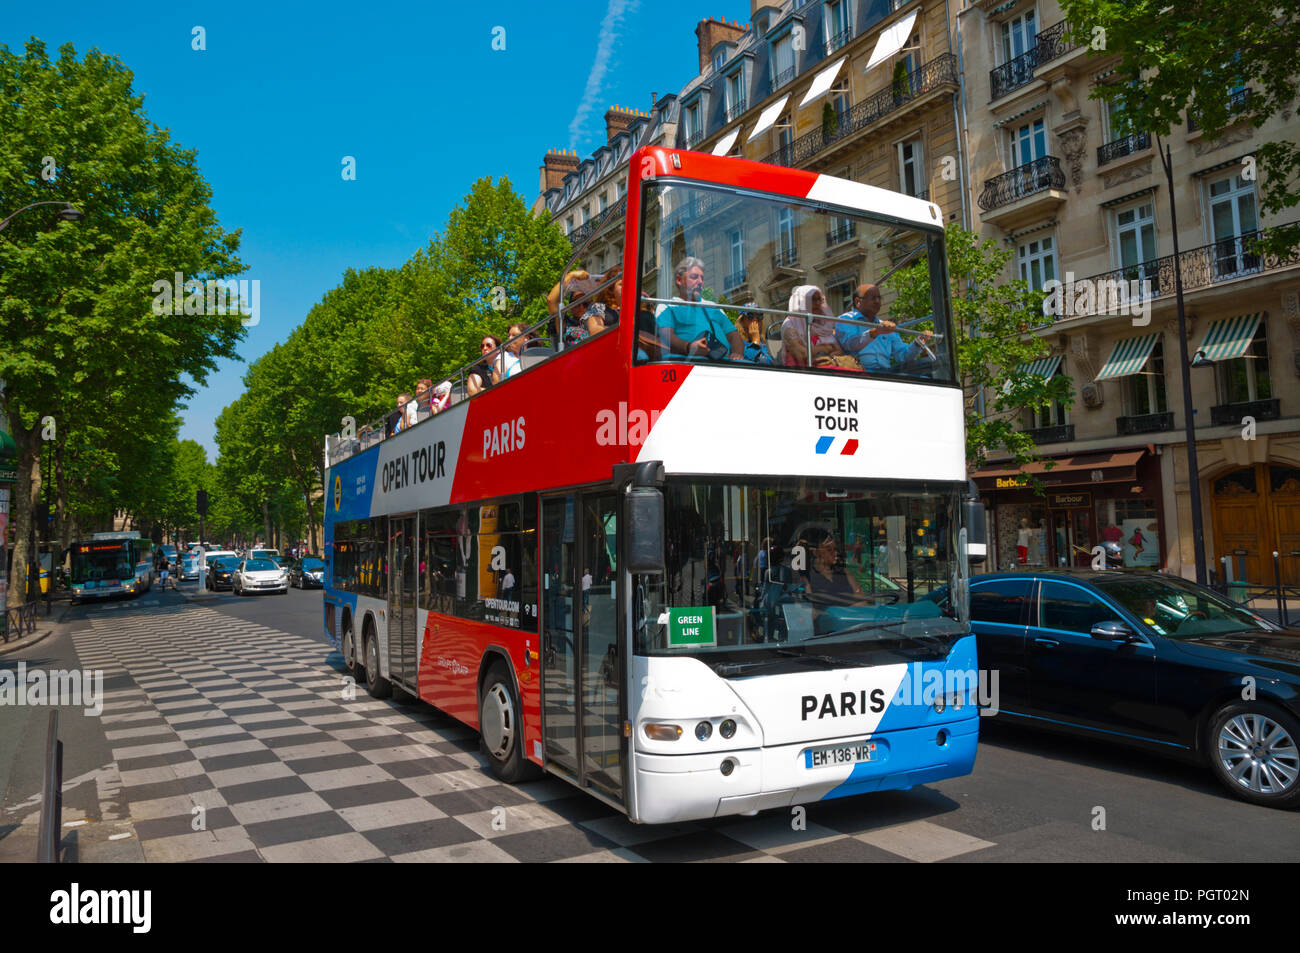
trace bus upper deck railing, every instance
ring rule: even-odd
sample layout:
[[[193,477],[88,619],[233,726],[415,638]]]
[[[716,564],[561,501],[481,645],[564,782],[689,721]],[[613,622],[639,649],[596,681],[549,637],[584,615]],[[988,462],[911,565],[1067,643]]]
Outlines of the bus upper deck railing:
[[[521,365],[516,377],[565,350],[586,341],[564,344],[563,326],[572,312],[593,302],[621,276],[609,271],[608,276],[560,306],[558,313],[536,322],[477,360],[462,366],[447,376],[434,392],[447,386],[446,397],[440,400],[431,393],[427,409],[414,399],[403,408],[391,410],[358,428],[354,435],[334,434],[326,437],[326,466],[333,466],[470,398],[469,379],[481,365],[495,366],[502,353],[521,340],[523,344],[517,355]],[[659,306],[713,308],[726,312],[772,316],[782,318],[768,322],[764,331],[765,340],[775,343],[782,341],[781,333],[786,317],[802,318],[805,354],[792,364],[787,360],[784,366],[819,368],[813,355],[812,336],[814,322],[830,322],[838,326],[847,325],[867,331],[883,327],[882,323],[810,312],[768,308],[750,304],[699,302],[643,296],[641,302],[651,310]],[[922,336],[930,329],[912,326],[932,322],[932,315],[896,323],[892,329],[918,343],[924,360],[932,365],[938,359],[929,345],[944,340],[945,334],[931,331],[928,339]],[[665,355],[664,359],[690,359],[685,355]]]

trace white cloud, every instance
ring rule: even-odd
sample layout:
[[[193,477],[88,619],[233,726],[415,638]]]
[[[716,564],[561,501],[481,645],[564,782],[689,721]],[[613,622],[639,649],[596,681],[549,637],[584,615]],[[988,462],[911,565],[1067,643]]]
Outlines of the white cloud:
[[[602,95],[605,76],[623,18],[636,7],[636,0],[610,0],[600,27],[595,56],[584,91],[569,127],[569,147],[576,149],[583,125],[594,110],[598,109],[598,101]]]

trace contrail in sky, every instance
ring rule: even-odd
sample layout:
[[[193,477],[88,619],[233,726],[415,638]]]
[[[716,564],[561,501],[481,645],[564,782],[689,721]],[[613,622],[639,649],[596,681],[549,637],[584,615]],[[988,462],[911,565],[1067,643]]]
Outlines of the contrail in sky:
[[[636,7],[636,0],[610,0],[606,13],[601,23],[595,56],[585,89],[569,127],[569,147],[575,149],[584,124],[593,110],[597,108],[613,47],[618,38],[618,30],[625,15]]]

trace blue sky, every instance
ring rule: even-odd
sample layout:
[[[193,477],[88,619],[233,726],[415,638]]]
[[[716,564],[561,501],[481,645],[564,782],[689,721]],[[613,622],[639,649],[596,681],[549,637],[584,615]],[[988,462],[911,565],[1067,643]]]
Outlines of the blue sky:
[[[249,269],[239,277],[260,280],[260,323],[250,329],[240,355],[249,362],[285,338],[349,267],[399,266],[435,232],[480,175],[507,176],[530,203],[537,193],[538,167],[549,148],[575,148],[583,157],[605,140],[603,114],[613,104],[648,110],[652,93],[674,93],[699,71],[694,26],[709,16],[747,21],[749,5],[735,0],[609,0],[561,5],[526,3],[239,2],[65,3],[48,5],[0,0],[0,42],[19,50],[33,34],[45,42],[52,57],[64,42],[117,56],[134,74],[134,87],[150,119],[184,147],[197,149],[200,170],[214,190],[213,205],[225,230],[243,229],[240,256]],[[213,421],[242,391],[243,362],[225,362],[184,410],[182,437],[197,440],[216,458]],[[356,159],[356,181],[341,178],[343,156]],[[492,50],[493,29],[504,26],[505,51]],[[204,27],[206,50],[192,49],[196,25]]]

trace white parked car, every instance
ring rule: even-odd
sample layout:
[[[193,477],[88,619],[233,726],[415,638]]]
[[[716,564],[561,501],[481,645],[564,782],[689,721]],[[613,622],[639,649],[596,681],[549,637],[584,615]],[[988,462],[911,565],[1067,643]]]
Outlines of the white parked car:
[[[271,559],[250,559],[242,561],[232,577],[232,589],[235,594],[241,596],[251,592],[266,592],[273,591],[284,595],[288,590],[288,573]]]

